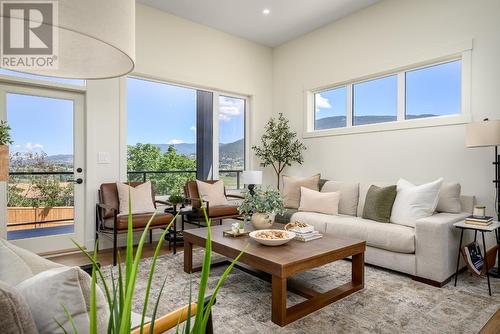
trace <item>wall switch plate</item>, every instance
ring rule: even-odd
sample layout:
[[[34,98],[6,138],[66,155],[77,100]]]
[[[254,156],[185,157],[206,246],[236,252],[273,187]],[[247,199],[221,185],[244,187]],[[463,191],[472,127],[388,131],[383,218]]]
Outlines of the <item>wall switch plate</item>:
[[[110,154],[109,152],[98,152],[98,163],[101,164],[109,164],[111,163],[111,159]]]

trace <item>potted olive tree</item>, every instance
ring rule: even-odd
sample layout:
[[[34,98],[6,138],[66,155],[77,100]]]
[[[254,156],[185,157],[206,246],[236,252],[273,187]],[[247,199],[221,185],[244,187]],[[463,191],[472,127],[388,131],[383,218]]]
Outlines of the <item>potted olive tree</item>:
[[[6,121],[0,121],[0,181],[7,181],[9,173],[9,149],[8,145],[12,144],[12,142],[9,131],[11,130]]]
[[[265,126],[265,132],[262,136],[260,146],[252,146],[256,156],[261,160],[261,166],[272,166],[277,176],[277,188],[280,189],[280,177],[285,167],[290,166],[294,163],[303,164],[303,159],[302,152],[307,148],[297,137],[296,132],[291,129],[288,121],[281,112],[277,118],[271,118]]]
[[[245,218],[251,218],[251,222],[255,229],[267,229],[271,227],[274,222],[276,214],[283,214],[284,210],[283,201],[278,190],[269,188],[265,189],[259,187],[254,189],[254,193],[250,195],[250,192],[245,192],[243,201],[239,208],[239,213],[245,215]]]

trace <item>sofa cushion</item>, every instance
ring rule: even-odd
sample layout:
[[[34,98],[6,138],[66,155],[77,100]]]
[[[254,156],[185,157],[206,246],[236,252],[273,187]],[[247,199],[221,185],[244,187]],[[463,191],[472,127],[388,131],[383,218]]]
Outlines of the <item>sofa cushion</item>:
[[[439,192],[438,199],[438,203],[436,209],[437,212],[458,213],[462,212],[461,203],[461,185],[458,183],[447,182],[442,184]]]
[[[303,212],[298,212],[292,216],[292,219],[312,225],[320,232],[330,234],[357,239],[366,240],[368,246],[374,247],[400,253],[415,253],[415,229],[410,227],[400,225],[381,223],[361,218],[344,215],[334,216],[317,213]]]
[[[170,213],[163,213],[157,212],[150,225],[150,227],[164,226],[165,228],[172,220],[174,216]],[[133,228],[144,228],[152,217],[152,213],[147,213],[143,214],[133,214]],[[117,230],[128,230],[128,215],[121,215],[117,217]],[[109,229],[113,229],[114,223],[114,219],[108,219],[104,221],[104,226]]]
[[[301,197],[300,202],[299,211],[313,212],[317,212],[327,214],[334,215],[338,214],[339,201],[340,197],[340,192],[321,192],[301,187]]]
[[[339,210],[338,210],[340,214],[350,215],[355,216],[357,211],[359,196],[359,183],[355,182],[331,181],[327,181],[323,186],[321,190],[323,192],[340,192]]]
[[[369,189],[366,196],[364,208],[363,213],[363,218],[373,220],[379,222],[385,223],[389,223],[393,204],[397,193],[395,185],[390,186],[386,187],[379,187],[372,185]]]
[[[38,332],[29,307],[22,295],[13,287],[1,281],[0,282],[0,333],[34,334],[38,333]]]
[[[359,184],[359,196],[357,210],[356,214],[358,217],[362,217],[363,213],[366,196],[367,193],[371,185],[375,185],[379,187],[386,187],[391,185],[395,183],[392,183],[379,181],[376,181],[372,182],[364,182]]]
[[[430,216],[434,213],[438,202],[438,195],[443,179],[441,178],[435,181],[417,186],[401,178],[397,183],[397,195],[392,209],[391,218],[391,222],[397,224],[414,227],[418,219]]]
[[[303,187],[314,190],[318,191],[319,189],[320,174],[317,174],[310,177],[302,178],[288,176],[284,175],[283,178],[283,184],[282,195],[284,202],[285,208],[291,208],[298,209],[300,202],[300,191],[301,187]]]

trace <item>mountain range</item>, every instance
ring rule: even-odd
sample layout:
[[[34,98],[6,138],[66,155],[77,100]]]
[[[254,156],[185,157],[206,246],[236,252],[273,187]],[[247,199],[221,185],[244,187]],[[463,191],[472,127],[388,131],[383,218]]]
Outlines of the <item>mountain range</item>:
[[[244,139],[241,139],[234,142],[228,143],[221,143],[219,146],[219,154],[224,155],[239,156],[243,156],[244,152]],[[183,143],[179,144],[153,144],[159,148],[162,153],[166,152],[169,146],[173,146],[176,150],[178,154],[190,156],[196,153],[196,143]]]

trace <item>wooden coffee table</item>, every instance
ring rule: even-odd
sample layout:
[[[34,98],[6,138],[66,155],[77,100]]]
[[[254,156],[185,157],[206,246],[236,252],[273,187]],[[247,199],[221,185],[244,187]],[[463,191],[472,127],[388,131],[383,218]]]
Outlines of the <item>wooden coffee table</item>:
[[[272,321],[280,326],[284,326],[342,298],[364,288],[364,254],[366,246],[365,241],[326,235],[322,238],[305,243],[293,240],[284,245],[276,247],[263,246],[247,236],[238,238],[224,237],[222,231],[228,229],[228,226],[211,226],[212,236],[212,251],[228,258],[234,259],[249,244],[244,255],[240,258],[238,268],[272,282]],[[344,258],[352,256],[352,277],[351,281],[329,291],[321,293],[306,287],[295,279],[290,279],[293,275],[313,269]],[[184,230],[184,271],[190,273],[201,270],[199,267],[194,269],[192,258],[194,245],[204,247],[207,235],[207,228]],[[287,309],[286,301],[287,290],[308,299]],[[213,265],[227,264],[229,260],[214,263]],[[253,229],[249,225],[247,229]]]

